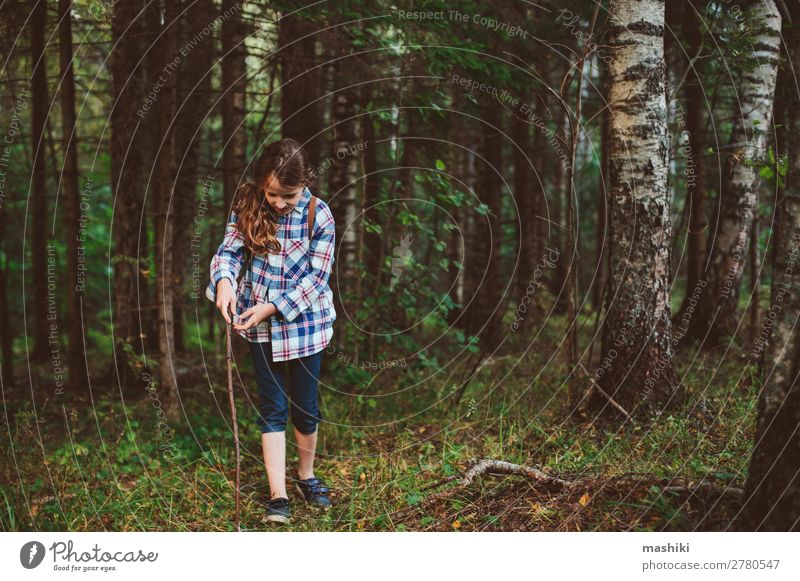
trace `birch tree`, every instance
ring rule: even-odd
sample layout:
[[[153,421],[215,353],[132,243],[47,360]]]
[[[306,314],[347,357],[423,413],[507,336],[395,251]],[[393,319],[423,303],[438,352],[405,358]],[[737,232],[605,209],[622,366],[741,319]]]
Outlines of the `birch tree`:
[[[787,108],[787,148],[790,160],[785,190],[778,203],[777,240],[772,277],[771,305],[761,329],[767,340],[757,340],[756,348],[763,348],[765,376],[765,383],[759,395],[755,445],[745,490],[746,498],[743,510],[750,530],[788,531],[800,529],[800,478],[800,429],[800,332],[797,327],[800,310],[800,169],[800,98],[794,83],[798,70],[791,71],[792,63],[800,63],[800,34],[788,27],[784,36],[790,44],[790,60],[785,63],[789,70],[784,78],[792,79]],[[800,22],[800,9],[793,5],[792,21]]]
[[[740,288],[752,225],[757,209],[757,195],[758,165],[766,156],[768,131],[771,125],[780,46],[781,16],[773,0],[759,0],[748,4],[744,12],[744,22],[752,34],[752,50],[748,58],[739,58],[732,64],[742,64],[736,88],[739,108],[734,121],[719,200],[719,217],[709,245],[704,289],[691,323],[690,335],[714,346],[735,333],[738,322],[737,316]]]
[[[610,171],[610,227],[611,231],[608,309],[603,331],[601,364],[597,372],[599,384],[605,393],[630,414],[678,403],[679,388],[672,361],[669,282],[671,230],[670,213],[671,196],[667,186],[668,142],[664,49],[665,5],[664,0],[612,0],[608,8],[612,21],[609,33],[610,50],[608,100],[610,111],[609,135]],[[589,404],[596,410],[612,403],[600,390],[595,390]]]
[[[360,160],[357,149],[351,149],[359,142],[357,111],[356,90],[347,88],[353,81],[353,69],[355,62],[349,55],[352,50],[345,41],[334,36],[331,57],[334,80],[334,88],[331,129],[333,135],[328,163],[322,166],[330,165],[328,184],[328,193],[330,206],[337,218],[336,229],[337,253],[344,269],[336,274],[347,277],[353,276],[357,252],[357,229],[355,224],[358,214],[357,180]],[[318,189],[325,184],[317,184]]]

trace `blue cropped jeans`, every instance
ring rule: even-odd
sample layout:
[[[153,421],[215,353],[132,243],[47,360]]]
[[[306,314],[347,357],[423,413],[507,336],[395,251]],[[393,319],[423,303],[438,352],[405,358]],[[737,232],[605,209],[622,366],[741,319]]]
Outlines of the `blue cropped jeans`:
[[[307,356],[280,362],[273,362],[270,342],[251,342],[250,347],[252,360],[256,375],[260,405],[260,411],[257,421],[262,433],[285,431],[290,409],[292,423],[297,430],[304,434],[311,434],[316,431],[318,422],[323,420],[318,405],[318,382],[324,350]]]

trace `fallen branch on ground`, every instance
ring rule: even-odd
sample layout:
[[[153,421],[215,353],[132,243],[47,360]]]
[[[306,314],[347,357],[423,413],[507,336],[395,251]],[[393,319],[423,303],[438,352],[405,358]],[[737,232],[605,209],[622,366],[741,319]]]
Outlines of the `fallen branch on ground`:
[[[557,484],[566,487],[572,486],[574,482],[550,476],[536,468],[512,463],[500,460],[495,460],[485,459],[478,462],[464,474],[459,483],[459,486],[469,486],[479,476],[485,474],[512,475],[517,475],[524,476],[532,480],[548,484]]]
[[[599,476],[591,476],[575,480],[568,480],[547,474],[537,468],[500,460],[477,460],[461,477],[451,475],[426,487],[422,490],[430,490],[454,481],[458,481],[456,485],[444,491],[427,497],[423,502],[429,502],[450,497],[461,489],[471,485],[480,476],[487,474],[502,476],[520,476],[544,484],[553,484],[569,489],[582,484],[587,486],[597,484]],[[611,484],[640,486],[648,483],[658,485],[666,492],[687,492],[694,494],[701,492],[710,492],[722,495],[726,494],[740,498],[744,496],[744,490],[733,486],[722,486],[709,482],[694,483],[682,478],[667,478],[646,474],[634,476],[623,475],[610,477],[604,482],[600,480],[602,487]]]
[[[695,495],[699,493],[711,493],[719,495],[728,495],[740,500],[744,497],[744,490],[738,487],[718,485],[710,482],[698,482],[682,478],[669,478],[646,474],[613,476],[605,478],[593,475],[574,480],[570,480],[549,475],[536,468],[500,460],[484,459],[476,461],[462,476],[449,476],[423,488],[423,490],[431,490],[453,481],[457,484],[444,491],[429,496],[416,505],[402,509],[393,514],[397,516],[416,510],[422,505],[452,497],[461,490],[473,484],[478,477],[485,475],[520,476],[541,484],[560,486],[568,491],[580,486],[597,488],[598,483],[600,489],[610,485],[624,485],[641,486],[649,484],[658,486],[665,492],[685,492]],[[593,495],[598,494],[595,489]]]
[[[484,459],[476,462],[462,477],[452,476],[441,480],[426,489],[435,488],[444,484],[458,480],[457,484],[445,491],[428,496],[421,504],[444,499],[454,495],[460,490],[472,484],[476,478],[485,474],[498,475],[518,475],[542,484],[553,484],[568,488],[574,485],[574,482],[551,476],[536,468],[499,460]]]

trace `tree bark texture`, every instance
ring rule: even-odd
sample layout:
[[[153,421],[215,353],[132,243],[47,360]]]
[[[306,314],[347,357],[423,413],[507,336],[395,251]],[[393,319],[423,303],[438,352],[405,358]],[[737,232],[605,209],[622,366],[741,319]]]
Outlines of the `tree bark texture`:
[[[719,201],[719,218],[709,242],[708,266],[705,275],[706,284],[692,320],[690,335],[696,339],[707,340],[711,346],[719,344],[735,333],[738,327],[738,305],[742,276],[746,259],[752,224],[757,211],[757,196],[758,164],[766,157],[768,132],[771,125],[779,56],[781,16],[773,0],[748,3],[743,19],[753,32],[752,54],[742,60],[742,71],[736,85],[740,110],[735,118]]]
[[[671,227],[670,212],[671,196],[667,184],[669,139],[667,126],[666,81],[664,53],[664,0],[613,0],[608,8],[612,21],[609,33],[610,52],[608,101],[610,105],[610,223],[612,232],[608,308],[604,324],[601,362],[597,374],[601,387],[632,415],[678,403],[679,389],[673,365],[669,295]],[[609,402],[595,393],[589,404],[596,409]]]

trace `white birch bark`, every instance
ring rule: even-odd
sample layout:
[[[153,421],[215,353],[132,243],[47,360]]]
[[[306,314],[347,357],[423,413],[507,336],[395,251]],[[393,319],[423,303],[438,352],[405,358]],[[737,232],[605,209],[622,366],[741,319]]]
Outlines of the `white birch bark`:
[[[612,22],[610,30],[609,94],[610,204],[611,249],[609,310],[604,323],[602,359],[597,373],[599,384],[631,415],[677,403],[677,380],[673,369],[669,296],[671,225],[670,216],[671,196],[667,183],[669,138],[667,124],[666,81],[664,54],[664,0],[612,0],[608,6]],[[592,407],[608,405],[608,401],[596,395]]]
[[[739,110],[736,116],[720,196],[719,220],[710,235],[706,285],[692,325],[692,336],[701,339],[707,336],[710,344],[717,344],[736,332],[738,325],[737,312],[739,293],[751,229],[757,206],[758,164],[766,157],[768,132],[772,123],[773,106],[779,60],[781,16],[773,0],[758,0],[749,4],[744,11],[744,21],[753,34],[752,52],[740,61],[741,71],[736,87]]]

